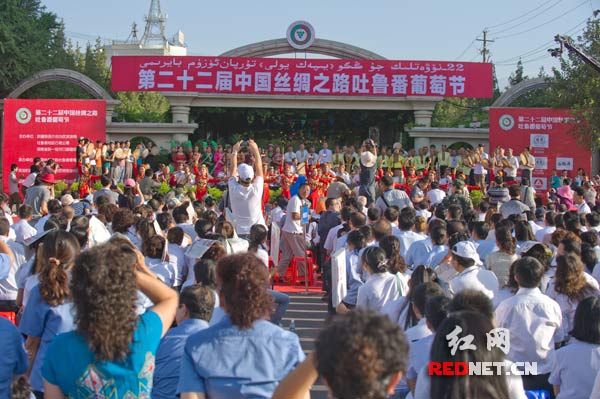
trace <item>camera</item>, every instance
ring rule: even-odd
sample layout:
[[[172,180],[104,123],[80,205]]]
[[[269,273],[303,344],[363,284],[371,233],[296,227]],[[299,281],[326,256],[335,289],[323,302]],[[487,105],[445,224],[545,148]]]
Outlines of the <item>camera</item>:
[[[56,164],[57,169],[58,168],[62,168],[64,166],[61,164]]]

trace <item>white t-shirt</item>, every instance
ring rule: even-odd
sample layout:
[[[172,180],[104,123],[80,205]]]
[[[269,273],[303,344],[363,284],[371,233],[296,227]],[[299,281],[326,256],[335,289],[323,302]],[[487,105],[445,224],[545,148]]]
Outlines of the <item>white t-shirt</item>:
[[[555,359],[549,379],[549,382],[554,385],[560,385],[560,392],[555,399],[580,398],[595,398],[599,396],[591,396],[592,391],[594,384],[594,380],[600,369],[600,345],[593,344],[580,341],[573,338],[569,344],[557,350],[555,355]]]
[[[436,204],[441,203],[446,196],[446,194],[443,190],[437,189],[432,189],[427,193],[430,203],[432,206]]]
[[[245,235],[249,234],[251,227],[256,224],[266,225],[264,219],[262,212],[262,198],[264,186],[264,181],[262,176],[256,176],[252,184],[247,187],[242,186],[235,177],[230,178],[228,184],[232,213],[235,228],[238,235]]]
[[[294,220],[291,213],[296,213],[300,214],[302,206],[302,200],[297,196],[299,195],[294,195],[289,201],[287,207],[285,223],[281,231],[297,234],[302,234],[303,232],[302,224],[300,219]]]
[[[498,290],[498,280],[495,274],[491,271],[480,268],[477,266],[472,266],[465,269],[449,281],[449,292],[452,294],[456,294],[466,289],[471,289],[483,292],[487,296],[492,300]]]

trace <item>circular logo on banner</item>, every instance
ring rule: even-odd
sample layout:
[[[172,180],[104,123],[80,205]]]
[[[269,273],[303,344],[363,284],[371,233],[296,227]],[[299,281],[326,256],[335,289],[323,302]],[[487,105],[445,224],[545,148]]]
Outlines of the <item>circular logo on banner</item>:
[[[31,121],[32,115],[31,111],[27,108],[24,107],[19,109],[16,112],[16,119],[19,123],[24,124],[26,124]]]
[[[313,44],[315,37],[315,31],[312,25],[305,21],[295,21],[288,27],[286,37],[288,42],[293,48],[301,50],[305,49],[309,47]]]
[[[503,114],[499,119],[499,124],[502,129],[506,131],[511,130],[514,126],[514,119],[511,115],[507,114]]]

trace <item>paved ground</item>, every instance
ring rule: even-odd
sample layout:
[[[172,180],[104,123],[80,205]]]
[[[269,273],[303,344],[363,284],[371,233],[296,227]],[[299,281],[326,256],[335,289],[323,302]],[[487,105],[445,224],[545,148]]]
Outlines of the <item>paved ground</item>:
[[[284,328],[288,328],[290,321],[294,319],[296,327],[296,332],[299,336],[302,347],[306,353],[312,352],[314,348],[314,340],[322,327],[327,315],[327,308],[326,304],[320,300],[322,293],[311,293],[307,295],[299,294],[290,294],[290,305],[283,320],[282,324]],[[327,394],[326,388],[320,380],[313,387],[311,394],[311,399],[327,399]]]

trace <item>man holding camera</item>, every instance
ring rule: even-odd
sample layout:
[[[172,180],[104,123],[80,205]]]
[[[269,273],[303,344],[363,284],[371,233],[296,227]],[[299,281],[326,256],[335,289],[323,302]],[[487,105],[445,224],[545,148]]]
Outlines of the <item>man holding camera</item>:
[[[371,138],[364,141],[360,151],[360,164],[359,187],[359,195],[365,196],[367,200],[366,206],[369,207],[375,200],[375,181],[377,168],[376,164],[377,158],[377,150],[374,142]]]

